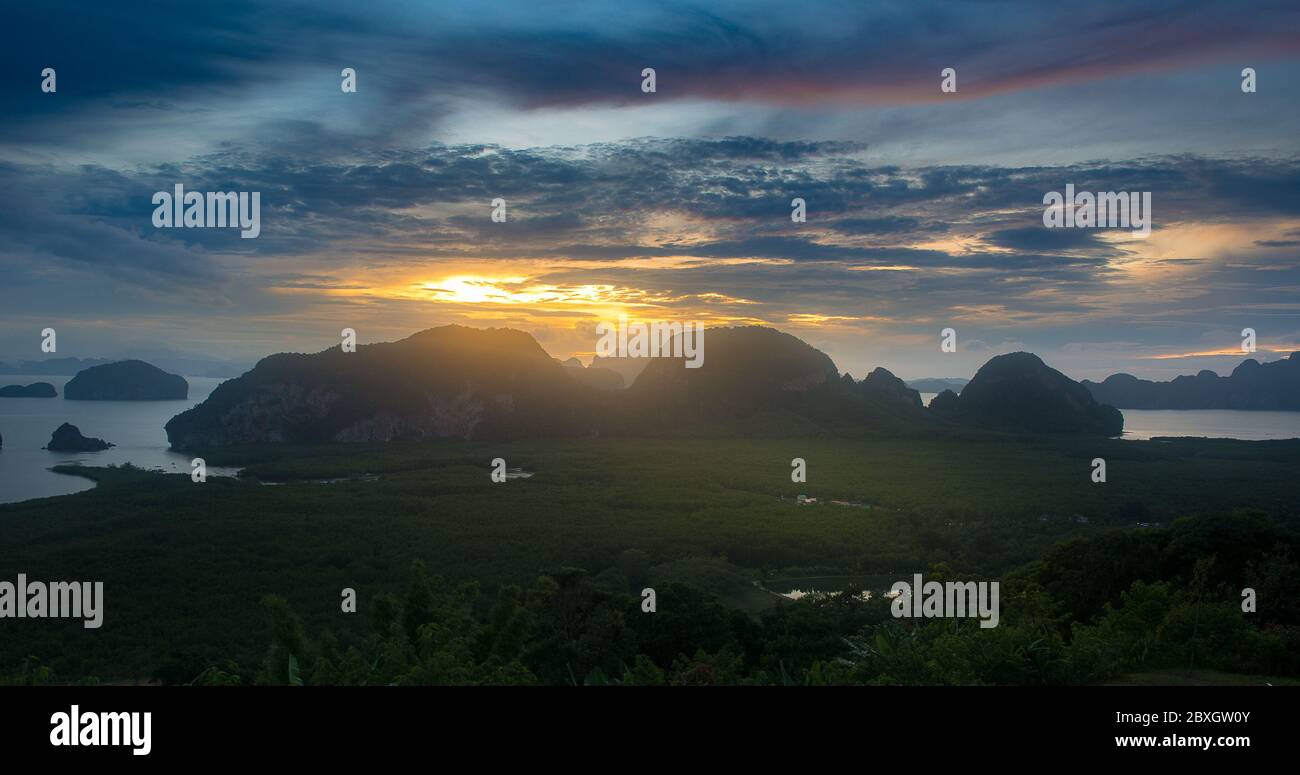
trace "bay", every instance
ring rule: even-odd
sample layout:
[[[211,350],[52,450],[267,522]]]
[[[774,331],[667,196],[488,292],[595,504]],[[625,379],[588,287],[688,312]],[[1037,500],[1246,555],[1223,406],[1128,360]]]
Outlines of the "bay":
[[[173,473],[189,473],[192,456],[169,450],[163,425],[171,418],[205,400],[222,379],[186,377],[190,387],[188,399],[173,401],[69,401],[62,399],[64,386],[71,376],[0,374],[0,385],[46,382],[53,384],[60,395],[56,398],[0,398],[0,492],[0,504],[83,491],[95,485],[87,478],[50,472],[52,466],[65,464],[99,466],[130,464],[143,468]],[[98,452],[51,452],[44,449],[55,429],[65,421],[74,425],[87,437],[98,437],[117,446]],[[235,469],[207,468],[210,476],[234,474]]]

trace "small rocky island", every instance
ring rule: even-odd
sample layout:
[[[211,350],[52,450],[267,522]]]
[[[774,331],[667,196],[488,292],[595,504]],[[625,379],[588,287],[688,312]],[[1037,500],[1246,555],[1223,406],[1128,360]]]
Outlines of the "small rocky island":
[[[24,386],[15,384],[0,387],[0,398],[52,398],[57,397],[57,392],[52,384],[45,382],[37,382]]]
[[[136,359],[91,367],[80,372],[67,383],[64,389],[64,400],[156,401],[165,400],[185,400],[188,396],[188,383],[182,376],[168,373],[148,363]]]
[[[83,436],[77,427],[65,422],[55,430],[49,443],[45,448],[50,451],[63,452],[74,452],[97,451],[108,449],[114,445],[98,438],[90,438]]]

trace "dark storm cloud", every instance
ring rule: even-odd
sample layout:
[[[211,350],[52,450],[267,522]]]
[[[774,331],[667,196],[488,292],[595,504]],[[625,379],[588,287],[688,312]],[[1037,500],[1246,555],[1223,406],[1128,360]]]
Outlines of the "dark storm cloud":
[[[940,68],[958,66],[961,99],[1251,55],[1256,58],[1296,52],[1300,6],[1288,0],[1228,4],[1209,0],[1104,1],[1079,6],[1018,0],[974,4],[949,0],[900,3],[829,2],[807,7],[772,1],[538,6],[522,2],[381,5],[346,2],[256,2],[245,0],[178,5],[164,0],[126,0],[110,3],[46,1],[7,8],[5,45],[0,48],[0,98],[5,101],[11,140],[85,143],[87,132],[125,132],[164,113],[210,109],[214,100],[239,100],[267,88],[283,103],[294,104],[336,93],[340,66],[357,67],[362,87],[354,97],[381,120],[341,129],[303,118],[288,134],[316,138],[318,148],[345,151],[347,137],[382,143],[429,126],[444,116],[446,99],[469,97],[527,107],[643,103],[639,72],[648,65],[658,69],[658,100],[685,98],[792,105],[825,103],[898,104],[937,100]],[[59,69],[58,98],[39,92],[39,71],[48,65]],[[273,144],[284,137],[285,124],[270,119],[257,134],[260,141]],[[80,113],[117,111],[123,124],[68,120]],[[255,115],[257,109],[235,102],[221,109]],[[320,86],[290,84],[306,71]]]
[[[126,175],[89,166],[69,174],[57,174],[42,168],[33,169],[0,163],[0,232],[7,238],[0,254],[48,257],[84,269],[127,275],[134,284],[151,287],[166,287],[176,283],[188,286],[216,282],[222,274],[215,264],[192,252],[184,244],[150,234],[149,210],[124,206],[130,199],[126,192],[140,190],[147,205],[149,195]]]

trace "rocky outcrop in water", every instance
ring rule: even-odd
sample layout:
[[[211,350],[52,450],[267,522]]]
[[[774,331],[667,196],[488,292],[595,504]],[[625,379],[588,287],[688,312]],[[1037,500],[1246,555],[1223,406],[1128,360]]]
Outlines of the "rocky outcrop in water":
[[[68,423],[64,423],[55,430],[49,443],[45,448],[50,451],[63,452],[74,452],[97,451],[108,449],[114,445],[97,438],[84,437],[78,428]]]
[[[44,382],[38,382],[24,386],[16,384],[0,387],[0,398],[52,398],[57,397],[57,392],[52,384]]]

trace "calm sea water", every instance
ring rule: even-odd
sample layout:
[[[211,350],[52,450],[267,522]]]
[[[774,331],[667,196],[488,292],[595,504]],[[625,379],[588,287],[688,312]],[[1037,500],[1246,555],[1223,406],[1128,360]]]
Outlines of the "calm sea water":
[[[93,481],[80,477],[53,473],[50,468],[61,463],[103,466],[129,462],[140,467],[177,473],[189,473],[191,456],[169,451],[163,426],[172,417],[204,400],[222,380],[189,377],[189,399],[181,401],[67,401],[62,398],[64,385],[71,377],[27,375],[0,375],[0,386],[47,381],[58,389],[59,398],[0,398],[0,435],[4,438],[0,451],[0,503],[72,493],[94,487]],[[43,449],[55,429],[65,421],[77,426],[85,436],[101,438],[118,446],[99,452],[73,453],[50,452]],[[231,474],[234,470],[209,467],[209,475]]]
[[[1227,438],[1246,440],[1267,440],[1300,438],[1300,412],[1219,410],[1146,410],[1122,409],[1124,417],[1124,439],[1144,440],[1159,436]],[[921,393],[922,399],[927,406],[936,393]]]
[[[1162,436],[1190,436],[1260,440],[1300,438],[1300,412],[1275,411],[1205,410],[1128,410],[1122,410],[1125,420],[1123,438],[1139,440]]]

